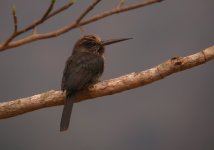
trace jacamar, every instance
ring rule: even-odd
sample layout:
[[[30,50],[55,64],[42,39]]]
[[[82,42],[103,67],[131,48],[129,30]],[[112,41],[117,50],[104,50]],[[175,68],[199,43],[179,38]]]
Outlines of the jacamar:
[[[61,87],[62,91],[66,91],[66,98],[62,114],[60,127],[60,131],[64,131],[67,130],[69,125],[73,104],[75,101],[75,96],[77,92],[87,88],[92,85],[96,83],[101,75],[102,75],[104,68],[104,56],[105,46],[108,45],[119,42],[131,39],[129,38],[115,39],[103,41],[97,36],[95,35],[86,35],[79,39],[74,46],[71,56],[67,60],[63,74]]]

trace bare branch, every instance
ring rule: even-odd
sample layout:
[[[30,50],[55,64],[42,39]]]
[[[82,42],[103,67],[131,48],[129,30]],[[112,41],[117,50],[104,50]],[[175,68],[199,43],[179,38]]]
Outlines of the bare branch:
[[[121,92],[132,89],[152,83],[152,82],[160,80],[174,73],[188,69],[197,66],[214,59],[214,46],[213,46],[189,56],[183,57],[176,57],[172,58],[161,64],[150,69],[136,73],[135,72],[130,74],[125,75],[114,79],[103,81],[98,83],[91,89],[79,92],[76,97],[76,102],[80,102],[85,100],[103,96],[115,94]],[[47,92],[29,97],[11,101],[5,102],[0,103],[0,119],[7,118],[15,116],[42,108],[60,105],[64,104],[65,95],[60,91],[52,91]]]
[[[55,31],[47,33],[34,35],[29,36],[20,40],[19,40],[12,42],[5,47],[4,48],[1,44],[0,47],[0,51],[4,51],[4,50],[12,48],[26,44],[37,40],[45,39],[49,38],[56,37],[67,32],[80,26],[86,25],[91,23],[102,19],[109,16],[127,11],[143,7],[156,3],[164,1],[162,0],[148,0],[150,1],[143,2],[125,7],[125,6],[108,11],[102,13],[94,16],[89,19],[85,20],[81,22],[81,20],[90,10],[89,11],[85,11],[85,15],[83,12],[82,18],[80,15],[80,22],[78,25],[78,20]],[[25,30],[28,30],[28,28],[22,31],[25,32]],[[99,2],[100,1],[96,0],[95,2]],[[31,29],[35,26],[29,28],[31,28]],[[48,15],[51,16],[52,14]],[[92,7],[91,10],[93,9]]]
[[[12,13],[14,26],[14,30],[12,34],[10,36],[2,45],[2,47],[7,47],[8,45],[16,36],[18,28],[18,24],[16,12],[16,8],[14,4],[12,8]]]
[[[18,22],[17,24],[18,20],[17,22],[16,8],[14,4],[12,11],[13,18],[14,24],[14,33],[16,33],[18,29]]]
[[[36,27],[44,22],[50,18],[65,10],[74,4],[74,3],[75,2],[71,1],[67,4],[66,4],[60,8],[51,13],[52,10],[54,6],[55,2],[55,0],[52,0],[49,7],[42,17],[37,21],[35,21],[30,25],[21,30],[18,31],[17,24],[16,10],[14,6],[12,11],[14,23],[14,31],[12,35],[2,44],[0,46],[0,51],[5,51],[3,50],[11,48],[10,46],[10,42],[15,38],[20,35],[30,30],[34,30],[33,31],[34,34],[35,33],[34,31],[36,31]],[[33,34],[32,37],[34,36],[35,38],[35,35]],[[17,46],[19,46],[18,44]]]
[[[41,20],[45,20],[52,10],[56,1],[57,0],[52,0],[49,6],[49,7],[46,12],[41,19]]]
[[[83,18],[97,5],[101,0],[95,0],[86,10],[82,13],[76,21],[77,26]]]
[[[47,16],[46,19],[48,19],[64,11],[74,4],[76,2],[74,1],[70,1],[70,2],[66,4],[60,8],[54,11]]]
[[[100,14],[96,15],[93,17],[80,23],[81,26],[84,25],[94,22],[109,16],[120,13],[128,11],[139,8],[147,6],[155,3],[161,2],[164,0],[151,0],[144,2],[128,6],[125,6],[118,8],[108,11],[104,12]]]
[[[48,9],[45,13],[38,21],[33,21],[35,22],[30,25],[19,31],[17,36],[23,33],[33,29],[34,28],[39,25],[46,21],[50,18],[58,14],[68,8],[74,4],[73,2],[70,2],[57,10],[51,13],[50,13],[53,8],[53,7],[55,3],[56,2],[52,2],[55,0],[52,0],[52,1]]]

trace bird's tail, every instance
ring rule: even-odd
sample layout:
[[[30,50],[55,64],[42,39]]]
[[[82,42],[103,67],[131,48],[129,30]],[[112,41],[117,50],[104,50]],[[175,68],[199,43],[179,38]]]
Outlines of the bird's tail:
[[[75,94],[66,94],[66,99],[63,110],[61,120],[60,127],[60,131],[64,131],[68,129],[70,121],[70,118],[73,106],[75,99]]]

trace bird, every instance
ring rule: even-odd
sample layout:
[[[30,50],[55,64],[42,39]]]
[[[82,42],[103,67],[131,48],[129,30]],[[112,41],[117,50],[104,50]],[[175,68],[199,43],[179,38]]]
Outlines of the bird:
[[[67,59],[63,73],[63,75],[61,85],[61,91],[66,92],[66,96],[61,118],[60,127],[60,131],[65,131],[69,128],[70,118],[74,102],[75,102],[75,97],[76,93],[80,91],[88,88],[94,84],[98,82],[104,70],[104,58],[105,46],[115,43],[131,39],[132,38],[128,38],[114,39],[102,41],[100,37],[97,35],[85,35],[77,41],[74,46],[73,49],[71,56]]]

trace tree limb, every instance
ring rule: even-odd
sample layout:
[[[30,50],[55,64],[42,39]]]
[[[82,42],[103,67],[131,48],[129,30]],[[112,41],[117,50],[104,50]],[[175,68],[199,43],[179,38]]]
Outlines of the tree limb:
[[[0,51],[3,51],[10,48],[10,42],[18,36],[30,30],[34,30],[37,26],[41,24],[50,18],[60,13],[68,8],[74,4],[74,3],[75,2],[71,1],[60,8],[56,10],[51,13],[52,10],[56,1],[57,0],[51,0],[51,2],[47,10],[44,14],[39,20],[35,21],[31,24],[24,28],[20,30],[18,30],[18,26],[17,22],[18,22],[16,14],[16,10],[15,6],[13,6],[12,12],[14,23],[14,31],[8,39],[2,44],[0,44]],[[33,36],[34,36],[34,34],[30,35]],[[16,45],[15,47],[17,47]]]
[[[100,82],[95,85],[91,88],[87,90],[79,92],[76,97],[76,102],[80,102],[85,100],[103,96],[115,94],[121,92],[132,89],[152,83],[152,82],[160,80],[174,73],[188,69],[197,66],[214,59],[214,46],[212,46],[195,54],[184,57],[174,57],[159,65],[147,70],[136,73],[136,72],[129,74],[113,79]],[[15,116],[42,108],[60,105],[64,104],[65,94],[60,91],[56,91],[52,90],[47,92],[36,95],[29,97],[15,100],[7,102],[0,103],[0,119],[7,118]]]
[[[48,15],[47,15],[45,20],[40,19],[40,20],[33,24],[18,32],[17,33],[7,45],[1,44],[0,45],[0,52],[9,49],[23,45],[31,42],[43,39],[51,38],[56,37],[67,32],[84,25],[90,24],[91,23],[102,19],[109,16],[120,13],[139,8],[143,7],[156,3],[164,1],[165,0],[150,0],[143,2],[135,4],[129,6],[125,6],[117,7],[113,9],[94,16],[88,19],[81,21],[85,16],[88,12],[92,10],[96,4],[100,2],[102,0],[97,0],[91,4],[80,16],[77,20],[59,29],[52,32],[45,33],[41,34],[33,34],[29,36],[22,39],[11,42],[14,38],[23,33],[33,29],[37,26],[45,21],[54,15],[58,14],[59,13],[64,10],[62,10],[53,12]],[[64,7],[62,8],[66,8],[68,7]],[[71,5],[73,4],[72,2]]]

